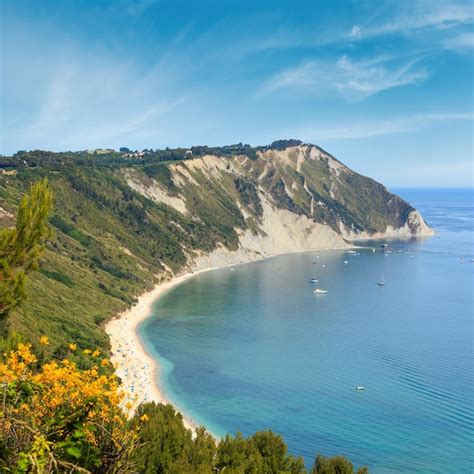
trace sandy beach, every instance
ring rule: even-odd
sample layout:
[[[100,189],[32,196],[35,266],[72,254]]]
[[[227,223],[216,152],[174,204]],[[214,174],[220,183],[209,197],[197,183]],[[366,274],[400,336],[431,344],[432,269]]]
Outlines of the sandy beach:
[[[168,290],[190,278],[204,272],[213,270],[219,267],[210,267],[178,276],[157,285],[150,291],[140,296],[137,304],[109,321],[106,326],[106,332],[110,339],[112,351],[111,361],[116,369],[116,374],[120,377],[122,382],[121,386],[126,395],[124,403],[128,402],[132,403],[134,409],[142,402],[154,401],[158,403],[170,403],[163,394],[156,383],[160,368],[156,361],[147,353],[137,333],[137,327],[143,320],[150,316],[152,304]],[[181,412],[186,427],[194,432],[198,425],[185,414]]]

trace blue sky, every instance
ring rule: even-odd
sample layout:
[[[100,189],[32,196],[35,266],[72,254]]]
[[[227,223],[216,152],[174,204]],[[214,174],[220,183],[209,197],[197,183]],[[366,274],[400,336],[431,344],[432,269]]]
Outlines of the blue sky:
[[[297,138],[320,145],[354,169],[392,186],[415,185],[473,186],[473,29],[474,13],[471,1],[407,0],[385,1],[162,1],[158,0],[72,1],[47,1],[1,0],[1,31],[0,152],[6,155],[21,149],[76,150],[103,147],[157,148],[203,144],[216,145],[235,143],[266,144],[278,138]]]

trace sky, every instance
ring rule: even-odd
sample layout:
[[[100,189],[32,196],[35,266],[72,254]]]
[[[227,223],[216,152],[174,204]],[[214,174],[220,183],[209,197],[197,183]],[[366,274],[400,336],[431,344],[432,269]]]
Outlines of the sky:
[[[0,153],[8,155],[25,148],[61,151],[125,146],[134,149],[241,143],[264,145],[281,138],[295,138],[321,146],[350,167],[389,186],[473,186],[473,165],[474,3],[455,0],[260,1],[68,0],[0,0]]]

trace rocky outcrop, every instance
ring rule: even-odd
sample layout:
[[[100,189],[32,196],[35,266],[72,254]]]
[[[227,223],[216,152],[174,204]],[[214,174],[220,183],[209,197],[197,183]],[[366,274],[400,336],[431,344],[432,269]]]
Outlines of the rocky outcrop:
[[[136,170],[126,172],[128,185],[146,197],[167,205],[199,222],[212,224],[214,218],[228,219],[238,243],[232,247],[220,241],[212,252],[187,251],[189,263],[197,268],[251,261],[279,254],[319,249],[347,247],[352,241],[366,239],[419,237],[433,234],[420,213],[399,197],[391,193],[382,185],[351,170],[327,152],[314,145],[299,145],[281,149],[269,149],[257,151],[255,160],[245,155],[229,157],[210,155],[182,161],[168,165],[171,179],[168,183],[159,183],[152,178],[143,176]]]

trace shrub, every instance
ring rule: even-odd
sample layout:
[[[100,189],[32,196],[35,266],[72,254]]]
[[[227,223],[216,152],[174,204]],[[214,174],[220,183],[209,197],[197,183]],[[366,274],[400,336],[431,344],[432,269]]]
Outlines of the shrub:
[[[130,472],[131,467],[130,454],[137,442],[137,428],[132,428],[120,406],[123,396],[118,387],[116,376],[106,374],[109,361],[100,357],[99,351],[84,351],[96,363],[91,369],[81,370],[69,359],[48,362],[38,368],[37,359],[29,344],[19,344],[17,349],[4,356],[0,363],[0,382],[3,404],[0,414],[0,471],[5,473],[35,472],[39,473],[62,472],[82,472],[113,473]],[[48,338],[43,335],[40,342],[47,346]],[[71,343],[70,352],[76,350],[75,345]]]

